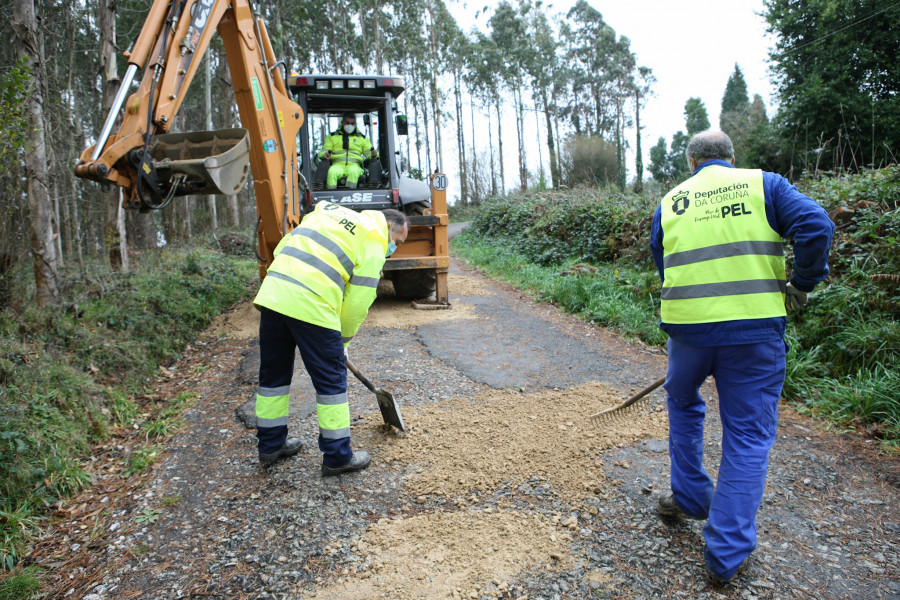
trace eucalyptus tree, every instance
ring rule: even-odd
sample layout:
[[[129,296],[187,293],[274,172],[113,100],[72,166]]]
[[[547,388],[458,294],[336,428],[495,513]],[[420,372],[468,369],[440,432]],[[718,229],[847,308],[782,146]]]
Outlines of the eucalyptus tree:
[[[526,72],[530,76],[535,100],[540,102],[546,125],[551,177],[551,185],[556,188],[560,182],[559,165],[553,131],[553,124],[557,106],[554,86],[562,74],[562,63],[559,53],[560,43],[547,16],[541,9],[541,3],[537,2],[531,10],[525,12],[525,18],[528,44],[534,51],[528,55],[529,60],[526,66]]]
[[[497,143],[500,193],[506,190],[503,153],[502,112],[502,89],[501,70],[504,65],[500,49],[493,38],[480,32],[474,32],[472,41],[468,68],[469,76],[469,85],[474,90],[475,94],[488,109],[489,114],[491,105],[495,109],[497,130]],[[492,128],[488,125],[491,166],[491,195],[497,195],[498,191],[494,163],[494,144],[490,142],[492,135]]]
[[[28,205],[32,256],[36,288],[36,299],[39,306],[45,306],[59,299],[59,289],[57,277],[57,250],[53,240],[52,215],[52,200],[50,196],[47,168],[46,141],[46,130],[44,118],[44,89],[45,77],[33,0],[16,0],[10,24],[15,37],[16,59],[28,71],[23,81],[24,101],[23,113],[29,132],[24,151],[24,170],[26,194]]]
[[[595,9],[585,0],[579,0],[566,14],[566,24],[561,30],[567,48],[566,59],[572,71],[570,86],[572,97],[569,114],[576,132],[599,136],[610,132],[615,122],[614,103],[608,95],[607,84],[619,51],[615,30],[604,21],[600,12]]]
[[[531,4],[522,3],[519,10],[514,9],[506,0],[502,0],[496,8],[488,23],[491,29],[490,35],[499,51],[503,66],[499,72],[506,87],[513,95],[516,117],[518,149],[518,161],[520,185],[523,190],[528,186],[528,174],[523,122],[524,104],[523,95],[525,83],[523,76],[526,72],[526,66],[533,61],[534,51],[527,41],[527,30],[523,15],[531,10]]]

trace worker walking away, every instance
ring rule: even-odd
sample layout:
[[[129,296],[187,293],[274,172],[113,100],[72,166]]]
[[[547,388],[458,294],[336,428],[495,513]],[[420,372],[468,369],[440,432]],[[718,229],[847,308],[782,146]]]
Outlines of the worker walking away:
[[[363,165],[366,160],[377,156],[377,151],[373,148],[372,143],[356,128],[356,114],[349,112],[343,115],[340,128],[329,135],[324,142],[324,147],[319,156],[323,159],[332,160],[327,172],[326,181],[326,189],[336,189],[339,180],[346,175],[346,187],[353,189],[357,187],[359,179],[363,173]]]
[[[320,202],[293,231],[283,238],[274,251],[274,259],[254,301],[261,313],[259,334],[260,354],[259,381],[256,396],[257,431],[259,460],[265,467],[302,449],[299,439],[288,439],[289,396],[296,347],[315,388],[319,429],[319,448],[323,453],[322,474],[328,476],[365,469],[371,460],[368,452],[351,450],[350,421],[345,364],[346,348],[364,320],[375,297],[381,271],[387,258],[407,237],[410,223],[404,213],[394,210],[356,212],[333,203]]]
[[[756,518],[765,485],[769,451],[775,441],[778,403],[785,375],[785,300],[796,309],[802,308],[814,286],[828,275],[827,263],[834,227],[824,210],[778,174],[734,167],[734,148],[727,134],[709,130],[694,135],[686,149],[693,176],[670,191],[655,212],[651,232],[651,249],[662,281],[661,328],[668,333],[668,367],[665,385],[668,405],[671,491],[658,498],[658,511],[665,516],[709,520],[704,528],[706,573],[716,583],[732,581],[756,546]],[[722,456],[715,485],[703,465],[705,403],[698,390],[709,374],[715,377],[723,432]],[[786,283],[782,238],[793,239],[794,260],[790,283]]]

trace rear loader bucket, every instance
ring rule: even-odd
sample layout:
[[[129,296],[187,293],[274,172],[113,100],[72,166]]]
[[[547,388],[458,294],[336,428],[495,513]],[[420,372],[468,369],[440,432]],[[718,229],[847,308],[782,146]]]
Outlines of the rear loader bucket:
[[[250,172],[249,161],[250,144],[248,130],[241,128],[165,134],[157,136],[151,155],[160,180],[172,183],[176,178],[183,179],[178,185],[175,196],[211,194],[234,195],[243,188]]]

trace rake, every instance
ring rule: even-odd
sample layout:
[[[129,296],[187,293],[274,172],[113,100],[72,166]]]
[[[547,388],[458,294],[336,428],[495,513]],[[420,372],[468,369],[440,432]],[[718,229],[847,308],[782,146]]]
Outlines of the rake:
[[[597,428],[601,428],[615,422],[623,420],[629,415],[633,413],[638,402],[647,397],[653,391],[662,385],[665,381],[665,377],[663,377],[620,404],[611,408],[595,413],[589,417],[592,424]]]

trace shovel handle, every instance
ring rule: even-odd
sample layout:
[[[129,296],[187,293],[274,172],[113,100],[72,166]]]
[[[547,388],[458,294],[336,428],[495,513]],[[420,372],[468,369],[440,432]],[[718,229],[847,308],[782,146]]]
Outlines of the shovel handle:
[[[350,360],[349,358],[345,358],[345,365],[362,384],[372,392],[376,394],[376,389],[374,385],[360,372]]]

